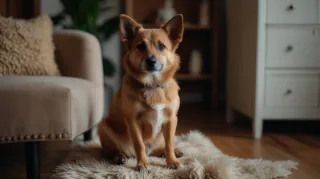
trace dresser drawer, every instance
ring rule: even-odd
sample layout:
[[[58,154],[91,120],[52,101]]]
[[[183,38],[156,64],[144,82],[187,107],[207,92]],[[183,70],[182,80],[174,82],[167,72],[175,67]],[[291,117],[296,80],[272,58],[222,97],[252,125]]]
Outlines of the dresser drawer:
[[[318,35],[320,31],[320,27],[314,26],[304,26],[300,27],[296,26],[291,26],[277,27],[272,26],[267,28],[266,65],[266,67],[309,67],[313,68],[316,67],[320,67],[320,36]]]
[[[310,23],[317,23],[318,21],[318,0],[267,0],[267,23],[299,23],[303,24]]]
[[[266,74],[265,103],[266,107],[287,107],[314,108],[319,107],[319,92],[320,72],[277,72],[271,71],[273,72],[267,72]]]

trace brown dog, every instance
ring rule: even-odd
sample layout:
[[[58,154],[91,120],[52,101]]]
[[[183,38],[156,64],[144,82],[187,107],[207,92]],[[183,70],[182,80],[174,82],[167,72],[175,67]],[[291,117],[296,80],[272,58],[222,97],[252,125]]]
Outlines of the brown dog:
[[[182,39],[184,28],[182,15],[178,15],[174,17],[168,22],[157,29],[145,29],[133,19],[125,15],[120,15],[120,26],[121,39],[127,48],[127,52],[124,58],[123,63],[126,73],[122,80],[121,88],[117,92],[112,99],[108,116],[99,125],[98,132],[104,153],[110,156],[117,156],[120,164],[126,161],[126,157],[137,157],[137,169],[150,166],[147,159],[147,155],[160,156],[164,154],[166,158],[167,165],[172,168],[176,168],[181,165],[177,158],[181,153],[174,149],[174,140],[177,124],[177,114],[180,104],[180,99],[178,95],[179,86],[175,80],[174,76],[179,67],[180,61],[179,57],[174,53]]]

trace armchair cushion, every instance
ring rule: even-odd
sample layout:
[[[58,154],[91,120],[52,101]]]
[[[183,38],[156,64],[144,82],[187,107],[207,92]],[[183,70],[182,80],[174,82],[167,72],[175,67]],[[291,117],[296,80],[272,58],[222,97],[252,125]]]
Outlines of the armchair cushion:
[[[51,20],[47,15],[43,15],[29,20],[8,18],[0,16],[0,76],[23,75],[60,75],[54,56],[53,29]]]
[[[93,126],[97,122],[87,119],[96,119],[100,117],[95,115],[100,115],[101,110],[97,101],[102,99],[101,89],[92,82],[82,79],[70,77],[54,77],[44,76],[40,77],[22,76],[8,76],[1,77],[0,90],[0,143],[7,142],[53,140],[71,140],[75,137],[88,129],[88,126]]]

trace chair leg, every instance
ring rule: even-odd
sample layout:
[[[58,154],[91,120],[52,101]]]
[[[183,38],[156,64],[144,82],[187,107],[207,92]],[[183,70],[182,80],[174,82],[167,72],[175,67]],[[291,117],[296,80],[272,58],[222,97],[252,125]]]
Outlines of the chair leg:
[[[28,179],[40,179],[40,159],[39,142],[27,142],[25,145],[26,166],[27,178]]]
[[[91,129],[89,130],[88,131],[84,133],[84,141],[90,141],[92,138],[92,133]]]

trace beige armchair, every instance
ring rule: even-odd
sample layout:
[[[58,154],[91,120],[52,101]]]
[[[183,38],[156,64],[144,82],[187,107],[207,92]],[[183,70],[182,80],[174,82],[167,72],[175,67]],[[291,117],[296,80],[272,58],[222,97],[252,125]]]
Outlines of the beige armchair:
[[[39,142],[62,140],[72,140],[77,136],[89,130],[102,119],[104,106],[103,77],[101,54],[99,42],[94,36],[84,32],[73,30],[60,30],[53,33],[56,50],[55,55],[60,70],[63,76],[56,77],[48,76],[16,76],[0,77],[0,143],[7,143],[22,142],[26,143],[27,171],[27,178],[39,178],[39,163],[38,158],[39,146]]]

